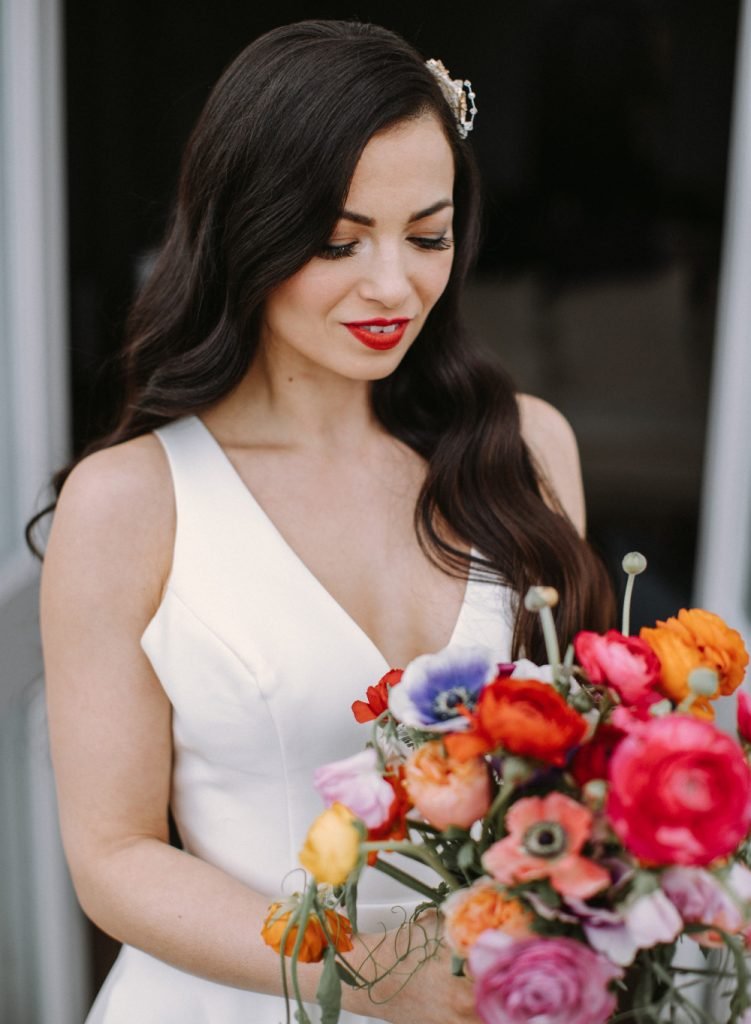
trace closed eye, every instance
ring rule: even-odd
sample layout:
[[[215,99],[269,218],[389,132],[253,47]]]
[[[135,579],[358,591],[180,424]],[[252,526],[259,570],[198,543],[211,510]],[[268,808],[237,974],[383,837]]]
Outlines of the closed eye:
[[[437,238],[418,236],[409,237],[409,241],[418,248],[425,251],[445,251],[453,247],[453,240],[445,235]],[[353,241],[337,245],[333,244],[327,244],[318,252],[321,258],[329,260],[335,260],[354,255],[357,242]]]
[[[432,251],[444,251],[450,249],[453,245],[453,240],[445,235],[437,238],[423,237],[411,237],[409,240],[415,245],[423,250]]]

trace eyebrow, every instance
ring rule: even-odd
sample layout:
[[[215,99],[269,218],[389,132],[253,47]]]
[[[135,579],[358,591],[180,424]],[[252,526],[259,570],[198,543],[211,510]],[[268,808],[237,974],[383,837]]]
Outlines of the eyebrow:
[[[408,219],[408,223],[412,223],[428,217],[446,208],[453,207],[453,203],[448,199],[443,199],[433,204],[429,207],[411,214]],[[348,210],[343,210],[340,215],[340,219],[346,220],[369,227],[374,227],[376,223],[374,219]]]

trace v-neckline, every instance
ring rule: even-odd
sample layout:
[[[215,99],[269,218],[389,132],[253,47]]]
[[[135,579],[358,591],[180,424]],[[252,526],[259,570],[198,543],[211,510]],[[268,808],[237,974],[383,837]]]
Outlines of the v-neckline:
[[[369,634],[321,581],[287,540],[257,499],[235,466],[227,453],[209,428],[199,416],[194,414],[190,417],[205,437],[217,455],[221,464],[225,467],[235,486],[239,487],[247,500],[290,559],[308,579],[315,588],[338,612],[351,628],[359,634],[386,668],[406,667],[392,665]],[[471,571],[468,575],[462,600],[452,632],[444,647],[452,645],[455,641],[463,619],[473,581]]]

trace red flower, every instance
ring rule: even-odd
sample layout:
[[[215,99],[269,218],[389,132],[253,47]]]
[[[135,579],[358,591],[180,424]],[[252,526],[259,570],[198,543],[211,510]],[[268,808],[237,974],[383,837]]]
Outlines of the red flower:
[[[702,866],[731,853],[747,834],[751,825],[751,772],[739,745],[709,722],[690,715],[673,714],[641,724],[620,742],[611,759],[607,814],[615,831],[627,848],[638,858],[650,864],[677,864]]]
[[[751,695],[745,690],[739,690],[737,698],[737,731],[742,740],[747,743],[751,743]]]
[[[401,680],[403,673],[403,669],[391,669],[383,676],[375,686],[368,687],[366,693],[367,701],[357,700],[351,705],[354,716],[359,723],[376,720],[388,707],[388,692],[391,687],[397,685]]]
[[[615,749],[625,735],[623,731],[610,724],[600,725],[592,739],[580,747],[571,762],[570,770],[577,783],[581,786],[592,780],[607,780],[609,772],[609,763]]]
[[[657,656],[645,641],[638,637],[626,636],[612,628],[603,635],[588,631],[580,631],[573,640],[577,659],[591,681],[597,685],[606,684],[616,691],[626,705],[638,705],[646,701],[654,702],[660,699],[654,689],[660,678],[660,662]]]
[[[552,686],[535,679],[497,678],[483,689],[469,729],[465,732],[447,735],[444,743],[452,756],[465,760],[501,747],[509,753],[536,758],[553,765],[563,765],[568,751],[580,743],[587,730],[586,720],[571,708]]]

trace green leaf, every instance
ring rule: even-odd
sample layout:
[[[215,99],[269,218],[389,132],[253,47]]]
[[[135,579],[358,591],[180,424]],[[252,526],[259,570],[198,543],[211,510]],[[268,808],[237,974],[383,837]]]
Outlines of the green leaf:
[[[337,969],[336,954],[333,946],[328,946],[324,956],[324,965],[316,994],[316,998],[322,1010],[321,1024],[334,1024],[338,1021],[341,1008],[341,980]]]
[[[457,864],[460,870],[466,871],[474,867],[476,854],[475,849],[475,845],[473,841],[469,841],[460,848],[457,855]]]
[[[451,961],[451,972],[453,976],[460,977],[464,976],[464,969],[465,959],[456,955],[453,955]]]
[[[359,983],[355,974],[340,960],[336,960],[336,969],[339,976],[343,982],[354,988],[358,987]]]

